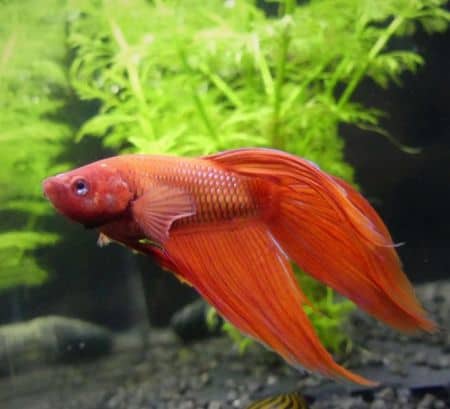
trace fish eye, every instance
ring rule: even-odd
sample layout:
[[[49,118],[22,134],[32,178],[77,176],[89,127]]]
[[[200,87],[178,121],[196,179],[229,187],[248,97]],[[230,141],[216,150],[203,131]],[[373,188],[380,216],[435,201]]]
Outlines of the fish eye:
[[[73,182],[72,187],[75,194],[79,196],[85,196],[89,191],[89,186],[88,182],[85,179],[79,178]]]

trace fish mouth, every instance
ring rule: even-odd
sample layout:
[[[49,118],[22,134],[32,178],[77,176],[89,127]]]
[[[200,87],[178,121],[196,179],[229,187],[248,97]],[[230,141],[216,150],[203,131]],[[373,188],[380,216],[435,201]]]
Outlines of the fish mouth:
[[[42,183],[42,188],[43,194],[45,198],[49,199],[49,195],[48,192],[51,188],[51,186],[50,188],[51,182],[47,179],[45,179]]]
[[[46,198],[50,200],[54,197],[56,189],[56,184],[52,177],[46,179],[42,182],[42,186],[43,194]]]
[[[53,176],[43,180],[42,185],[43,195],[55,206],[64,198],[66,189],[64,188],[64,184],[62,184],[60,179],[58,179],[58,176]]]

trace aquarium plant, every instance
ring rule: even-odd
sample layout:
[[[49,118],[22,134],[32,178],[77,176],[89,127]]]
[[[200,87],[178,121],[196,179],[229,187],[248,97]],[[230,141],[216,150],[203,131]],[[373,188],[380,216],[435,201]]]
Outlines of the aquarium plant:
[[[59,236],[42,230],[42,218],[50,209],[42,199],[41,182],[45,176],[62,168],[62,163],[57,164],[57,160],[74,131],[68,118],[63,112],[71,93],[67,75],[65,32],[66,17],[65,0],[47,0],[40,2],[26,0],[21,2],[11,1],[0,1],[0,161],[1,165],[0,180],[0,290],[17,285],[33,285],[42,283],[48,275],[47,270],[39,264],[34,256],[36,250],[43,246],[53,245]]]
[[[419,27],[429,32],[442,31],[448,27],[449,15],[443,8],[444,1],[428,0],[409,1],[329,0],[256,2],[252,1],[183,1],[105,0],[92,1],[75,16],[70,24],[69,41],[75,55],[71,68],[71,83],[81,98],[100,102],[99,112],[82,125],[78,133],[78,140],[86,135],[100,137],[105,145],[121,152],[125,151],[195,155],[244,146],[268,146],[286,150],[314,161],[327,171],[352,181],[352,170],[343,157],[343,141],[339,134],[339,124],[350,124],[395,140],[378,123],[383,113],[374,107],[363,106],[353,99],[354,93],[366,77],[382,87],[399,82],[404,71],[415,72],[424,61],[417,52],[390,44],[393,37],[408,37]],[[351,308],[349,303],[335,300],[333,293],[299,273],[299,278],[322,314],[312,314],[313,321],[325,344],[335,350],[345,344],[346,338],[339,329],[343,319]],[[242,346],[246,344],[234,329],[226,325],[227,330]],[[267,10],[277,10],[274,16]],[[414,151],[398,144],[401,149]]]

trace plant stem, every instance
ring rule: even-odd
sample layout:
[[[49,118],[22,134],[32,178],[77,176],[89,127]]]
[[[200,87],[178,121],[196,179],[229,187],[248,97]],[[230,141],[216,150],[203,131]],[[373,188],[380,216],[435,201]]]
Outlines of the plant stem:
[[[212,122],[209,117],[209,116],[201,99],[197,92],[193,89],[193,95],[194,101],[199,113],[202,120],[203,120],[204,124],[212,138],[216,141],[218,141],[218,136],[216,132],[215,128]]]
[[[213,140],[218,141],[219,139],[216,129],[208,114],[208,113],[202,100],[194,85],[194,82],[191,82],[190,86],[194,102],[200,116],[208,132],[213,139]],[[184,50],[180,47],[178,47],[180,58],[186,71],[193,77],[196,73],[189,63],[186,55]],[[204,72],[200,69],[199,70],[204,76]]]
[[[13,32],[6,41],[0,56],[0,75],[4,71],[8,61],[11,57],[13,53],[16,41],[17,33]]]
[[[284,135],[280,133],[280,115],[282,99],[282,91],[285,80],[287,56],[290,42],[290,25],[288,20],[279,38],[279,45],[280,49],[277,57],[274,89],[273,106],[273,112],[270,125],[271,141],[271,145],[275,148],[284,149],[285,145],[285,140]],[[279,14],[281,18],[286,18],[287,16],[291,16],[295,8],[296,0],[285,0],[279,4]]]
[[[273,103],[274,93],[274,84],[273,80],[268,64],[264,55],[261,50],[258,36],[255,33],[252,37],[252,45],[255,61],[260,71],[261,76],[264,86],[265,91],[269,99],[270,103]]]
[[[150,135],[154,140],[156,137],[155,129],[148,116],[149,111],[144,90],[141,81],[138,68],[138,62],[130,52],[131,48],[126,39],[119,25],[112,19],[110,23],[113,35],[121,51],[128,54],[128,60],[125,65],[125,69],[127,73],[131,89],[139,104],[139,109],[140,117],[137,118],[144,135]]]
[[[141,84],[137,67],[137,62],[133,60],[133,55],[130,54],[130,46],[126,40],[124,35],[118,24],[111,20],[111,24],[113,35],[122,52],[126,52],[128,54],[128,60],[125,66],[130,82],[131,88],[136,96],[140,103],[141,107],[146,105],[145,99],[145,95]]]
[[[362,64],[353,76],[339,99],[337,106],[342,107],[350,98],[358,85],[367,71],[370,64],[373,60],[381,51],[383,49],[405,19],[403,16],[399,15],[400,16],[395,17],[377,41],[369,52],[366,60],[364,64]]]
[[[206,65],[198,68],[208,79],[210,81],[218,88],[236,108],[242,109],[243,105],[239,97],[233,90],[219,75],[212,73]]]

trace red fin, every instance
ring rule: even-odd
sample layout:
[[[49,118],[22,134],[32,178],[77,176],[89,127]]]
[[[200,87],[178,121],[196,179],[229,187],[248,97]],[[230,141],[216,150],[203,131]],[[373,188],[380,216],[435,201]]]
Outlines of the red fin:
[[[175,220],[195,214],[195,205],[190,194],[180,189],[164,185],[155,185],[135,201],[132,208],[133,215],[135,220],[143,230],[147,237],[152,239],[161,244],[167,240],[170,227]]]
[[[297,283],[288,260],[263,222],[251,221],[245,223],[235,221],[209,229],[173,231],[166,243],[165,248],[179,275],[189,282],[228,320],[245,333],[260,341],[277,352],[293,365],[299,365],[333,378],[339,378],[366,385],[374,385],[374,383],[349,371],[337,364],[322,345],[302,308],[306,299]]]
[[[325,173],[312,163],[280,151],[265,149],[243,149],[211,155],[205,158],[220,164],[226,168],[244,175],[260,177],[279,185],[278,210],[269,222],[271,231],[281,246],[294,261],[308,273],[351,299],[363,309],[392,326],[403,331],[425,330],[432,331],[436,329],[436,324],[427,318],[414,293],[413,288],[401,268],[400,262],[387,229],[373,208],[356,190],[346,183]]]
[[[182,283],[192,287],[193,286],[185,277],[178,274],[177,272],[177,268],[172,260],[165,250],[163,249],[148,245],[145,252],[148,254],[151,254],[155,261],[165,270],[167,270],[174,274],[177,279]]]
[[[397,246],[393,243],[389,232],[380,217],[365,198],[346,182],[337,178],[333,179],[344,188],[353,204],[364,214],[370,218],[378,230],[393,244],[387,249],[380,248],[376,249],[377,256],[382,258],[382,262],[385,261],[390,263],[389,274],[381,274],[377,277],[381,280],[385,280],[382,286],[386,291],[391,292],[392,297],[397,297],[407,304],[407,307],[413,310],[417,308],[417,301],[414,295],[414,288],[402,270],[401,262],[394,248]],[[421,311],[422,315],[425,312]]]

